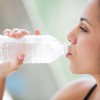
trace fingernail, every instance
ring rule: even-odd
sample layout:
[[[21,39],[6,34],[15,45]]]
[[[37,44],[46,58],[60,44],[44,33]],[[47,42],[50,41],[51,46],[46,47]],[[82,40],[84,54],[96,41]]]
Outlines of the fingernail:
[[[16,34],[21,34],[21,31],[17,31]]]
[[[13,36],[14,34],[15,33],[10,33],[9,36]]]
[[[24,59],[24,55],[22,55],[18,56],[18,58],[19,60],[23,60]]]
[[[40,35],[40,32],[37,28],[35,31],[35,35]]]
[[[9,35],[9,33],[7,32],[3,35]]]

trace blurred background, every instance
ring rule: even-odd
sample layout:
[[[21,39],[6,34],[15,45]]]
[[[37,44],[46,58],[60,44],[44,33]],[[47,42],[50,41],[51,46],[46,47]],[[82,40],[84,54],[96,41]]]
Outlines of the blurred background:
[[[69,31],[76,25],[79,20],[80,15],[84,5],[85,4],[87,0],[0,0],[0,33],[2,34],[4,29],[9,28],[9,29],[18,28],[23,28],[27,30],[32,34],[33,34],[33,30],[37,28],[40,29],[42,34],[49,34],[53,36],[59,40],[59,41],[64,42],[66,41],[66,37]],[[82,75],[74,75],[69,71],[68,66],[68,60],[63,56],[61,57],[55,61],[49,64],[23,64],[18,71],[14,73],[10,76],[9,77],[6,83],[6,89],[5,93],[4,100],[50,100],[51,97],[60,89],[66,85],[70,82],[78,78],[85,77]]]

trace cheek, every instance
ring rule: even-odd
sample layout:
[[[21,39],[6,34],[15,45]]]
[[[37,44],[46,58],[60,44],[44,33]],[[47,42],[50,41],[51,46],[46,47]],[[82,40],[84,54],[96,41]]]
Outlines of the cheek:
[[[91,40],[87,39],[89,40],[84,39],[86,40],[79,40],[76,46],[76,59],[80,67],[81,66],[85,67],[86,65],[86,67],[93,66],[97,63],[97,60],[98,56],[97,58],[99,50],[98,47],[99,49],[99,47],[97,43],[94,42],[96,41]]]

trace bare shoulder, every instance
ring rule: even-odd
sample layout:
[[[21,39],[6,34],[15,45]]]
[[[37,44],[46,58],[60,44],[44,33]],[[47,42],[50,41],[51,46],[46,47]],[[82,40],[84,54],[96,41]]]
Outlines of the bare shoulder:
[[[84,97],[88,92],[92,86],[96,83],[94,79],[90,78],[83,78],[85,79],[80,79],[73,82],[72,82],[63,88],[59,91],[57,92],[59,93],[56,93],[56,96],[55,94],[51,100],[76,100],[80,99],[81,100],[82,99],[83,100]]]

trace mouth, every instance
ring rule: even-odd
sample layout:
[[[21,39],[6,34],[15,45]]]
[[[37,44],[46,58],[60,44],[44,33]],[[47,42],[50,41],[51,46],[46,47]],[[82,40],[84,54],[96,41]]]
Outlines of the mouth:
[[[66,54],[66,57],[71,56],[73,54],[69,52]]]
[[[72,48],[71,44],[68,48],[68,53],[67,51],[66,57],[67,57],[72,55],[71,50],[71,46]]]
[[[66,57],[72,56],[71,50],[71,46],[70,48],[69,46],[68,51],[66,55]]]

